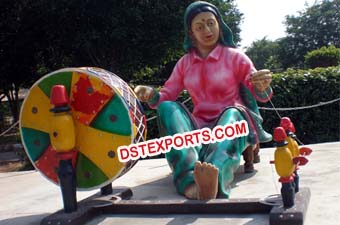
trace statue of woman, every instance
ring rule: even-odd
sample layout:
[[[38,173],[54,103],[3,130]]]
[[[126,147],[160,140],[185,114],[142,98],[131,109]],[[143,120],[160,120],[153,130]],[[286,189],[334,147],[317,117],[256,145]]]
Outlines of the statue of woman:
[[[235,48],[231,31],[223,20],[219,11],[214,5],[203,1],[191,3],[186,9],[184,17],[185,38],[183,46],[187,53],[178,61],[171,75],[159,92],[149,86],[137,86],[135,90],[136,94],[141,101],[148,103],[151,108],[157,109],[159,126],[161,135],[172,135],[206,127],[212,128],[218,125],[226,125],[237,121],[246,120],[249,128],[249,135],[229,140],[185,148],[178,150],[173,149],[166,154],[167,161],[173,172],[173,180],[177,190],[181,194],[190,199],[201,199],[228,198],[230,193],[230,185],[234,178],[234,174],[240,163],[241,154],[247,147],[252,148],[260,142],[271,142],[272,136],[264,131],[261,124],[262,120],[257,107],[256,101],[267,102],[272,97],[271,80],[271,72],[267,70],[257,71],[249,58],[241,51]],[[191,113],[180,103],[175,102],[178,96],[186,88],[192,99],[194,107]]]

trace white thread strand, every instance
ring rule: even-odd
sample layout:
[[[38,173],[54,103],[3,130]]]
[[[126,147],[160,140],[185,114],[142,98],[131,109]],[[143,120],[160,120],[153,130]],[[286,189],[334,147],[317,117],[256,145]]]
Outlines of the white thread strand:
[[[262,110],[275,111],[279,118],[282,118],[278,111],[293,111],[298,110],[309,109],[318,107],[334,103],[340,101],[340,98],[339,98],[324,102],[320,102],[320,103],[308,106],[296,107],[277,108],[274,105],[271,100],[268,101],[272,104],[272,108],[264,107],[257,107]],[[154,117],[149,118],[146,120],[147,122],[157,118],[157,116],[152,116]],[[184,104],[191,100],[191,96],[184,101],[183,100],[183,104]]]
[[[5,135],[7,133],[13,128],[20,123],[18,122],[20,121],[17,121],[7,129],[0,134],[0,137]]]
[[[300,110],[314,108],[330,104],[335,102],[340,101],[340,98],[336,98],[338,99],[334,99],[326,102],[320,102],[320,103],[308,106],[297,107],[281,108],[274,108],[276,107],[271,108],[263,107],[259,107],[259,109],[266,110],[272,110],[285,111],[289,111]]]

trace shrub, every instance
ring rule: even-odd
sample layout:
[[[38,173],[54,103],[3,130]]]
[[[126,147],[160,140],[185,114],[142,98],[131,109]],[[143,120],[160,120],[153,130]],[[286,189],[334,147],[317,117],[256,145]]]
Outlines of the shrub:
[[[308,68],[327,67],[340,65],[340,48],[336,48],[335,46],[331,46],[327,47],[322,47],[322,48],[308,52],[305,56],[305,63]]]
[[[274,92],[272,102],[276,108],[291,108],[305,106],[309,106],[340,98],[340,67],[330,67],[328,68],[321,68],[306,70],[297,70],[289,69],[285,72],[273,75],[273,80],[272,85]],[[339,141],[340,134],[339,101],[330,104],[306,109],[286,111],[279,111],[279,115],[290,117],[295,125],[297,137],[305,144],[335,141]],[[264,120],[264,127],[268,132],[272,132],[274,128],[279,125],[280,119],[275,111],[260,110]],[[273,107],[270,103],[260,104],[260,106]]]

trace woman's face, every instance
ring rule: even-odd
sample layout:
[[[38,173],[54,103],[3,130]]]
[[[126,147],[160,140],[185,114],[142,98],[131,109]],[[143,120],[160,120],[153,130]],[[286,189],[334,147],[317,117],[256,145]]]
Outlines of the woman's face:
[[[211,49],[215,47],[217,42],[219,38],[219,25],[217,20],[213,13],[209,12],[202,12],[198,14],[197,14],[192,21],[191,26],[191,30],[196,43],[196,47],[199,49],[202,48],[207,49]]]

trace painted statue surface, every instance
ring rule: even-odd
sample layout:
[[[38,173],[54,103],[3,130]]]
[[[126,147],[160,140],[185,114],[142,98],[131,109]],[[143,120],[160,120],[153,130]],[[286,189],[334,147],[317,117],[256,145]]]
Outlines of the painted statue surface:
[[[171,75],[159,92],[150,87],[144,86],[136,86],[135,91],[140,100],[148,103],[151,108],[157,109],[160,134],[164,136],[185,132],[207,127],[212,128],[218,125],[226,125],[237,121],[246,120],[250,131],[247,136],[198,146],[185,148],[178,150],[173,149],[165,156],[173,172],[174,185],[179,193],[190,199],[201,199],[228,198],[230,194],[230,185],[234,177],[234,173],[239,166],[242,152],[247,148],[251,148],[261,142],[271,141],[272,136],[264,131],[261,124],[262,120],[255,100],[265,102],[272,97],[271,80],[271,72],[267,70],[257,71],[249,58],[241,51],[235,48],[231,31],[222,18],[217,8],[210,3],[199,1],[191,4],[187,7],[184,17],[185,38],[183,46],[187,53],[178,61]],[[194,107],[191,113],[183,105],[175,101],[183,90],[187,90],[192,99]]]

